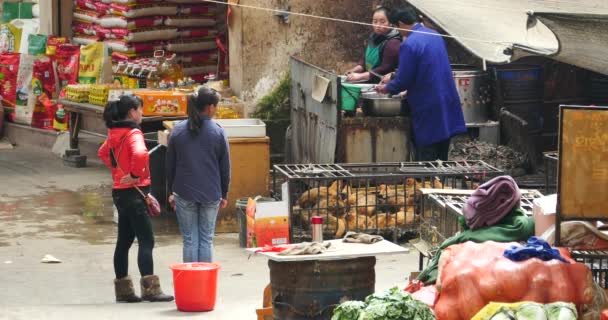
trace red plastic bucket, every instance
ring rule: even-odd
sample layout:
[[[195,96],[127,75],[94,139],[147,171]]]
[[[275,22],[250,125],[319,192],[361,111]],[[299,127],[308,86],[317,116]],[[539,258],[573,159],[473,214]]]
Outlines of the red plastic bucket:
[[[173,272],[173,276],[175,299],[178,311],[191,312],[195,312],[212,311],[215,307],[217,291],[217,279],[220,266],[214,263],[185,263],[171,265],[170,268]]]

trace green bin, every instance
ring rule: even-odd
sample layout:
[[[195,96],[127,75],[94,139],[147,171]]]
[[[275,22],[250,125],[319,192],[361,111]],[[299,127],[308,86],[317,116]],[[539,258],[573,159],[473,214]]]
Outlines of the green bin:
[[[354,111],[356,108],[357,102],[361,94],[361,86],[359,86],[352,84],[343,83],[341,86],[341,106],[342,110],[349,111]]]

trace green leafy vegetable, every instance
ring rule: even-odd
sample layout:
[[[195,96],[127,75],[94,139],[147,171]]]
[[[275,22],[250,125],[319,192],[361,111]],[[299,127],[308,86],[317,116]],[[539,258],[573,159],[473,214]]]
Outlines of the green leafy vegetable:
[[[407,293],[395,287],[386,291],[370,295],[365,299],[365,303],[361,302],[354,304],[354,302],[346,302],[337,307],[331,320],[434,320],[436,319],[431,309],[424,303],[414,299]],[[356,312],[350,312],[356,306]]]

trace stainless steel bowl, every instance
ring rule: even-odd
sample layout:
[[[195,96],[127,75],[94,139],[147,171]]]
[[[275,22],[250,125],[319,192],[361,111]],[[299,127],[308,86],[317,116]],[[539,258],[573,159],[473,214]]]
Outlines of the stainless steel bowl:
[[[398,116],[402,114],[402,97],[392,97],[388,95],[384,94],[380,94],[376,92],[369,92],[367,93],[363,93],[361,96],[362,109],[365,115],[369,116],[384,117],[389,117]]]

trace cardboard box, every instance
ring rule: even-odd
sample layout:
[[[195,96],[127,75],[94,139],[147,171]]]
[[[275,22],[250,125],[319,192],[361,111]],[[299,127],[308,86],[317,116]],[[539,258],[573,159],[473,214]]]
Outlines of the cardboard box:
[[[289,232],[288,209],[287,203],[282,201],[280,202],[260,202],[256,204],[255,221],[254,227],[255,231],[255,237],[258,247],[281,245],[289,243]]]
[[[176,92],[150,91],[144,91],[142,92],[135,92],[136,95],[142,98],[143,104],[143,112],[144,116],[187,116],[187,107],[188,95],[184,93]]]
[[[557,195],[555,194],[553,195],[546,196],[534,200],[533,205],[533,214],[535,225],[535,236],[540,237],[546,230],[555,225],[556,210],[557,202]]]

